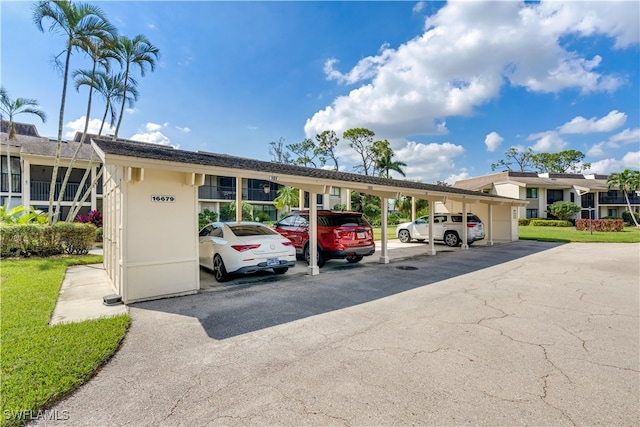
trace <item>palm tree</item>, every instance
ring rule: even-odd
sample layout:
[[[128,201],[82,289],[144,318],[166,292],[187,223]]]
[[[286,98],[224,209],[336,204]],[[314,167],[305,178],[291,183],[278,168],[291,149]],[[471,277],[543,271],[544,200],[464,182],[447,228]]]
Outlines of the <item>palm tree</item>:
[[[124,95],[124,73],[111,74],[99,71],[96,75],[96,85],[95,89],[101,94],[105,101],[106,105],[98,135],[102,134],[103,129],[108,113],[110,118],[109,123],[111,129],[115,127],[117,114],[116,109],[116,103],[121,102]],[[138,100],[139,93],[135,86],[129,86],[126,96],[126,101],[130,107],[133,107],[134,101]]]
[[[96,86],[96,74],[98,65],[108,72],[109,68],[109,59],[115,57],[111,47],[115,38],[115,27],[111,27],[111,31],[112,37],[107,41],[97,37],[90,36],[80,41],[79,48],[88,54],[92,61],[92,70],[78,70],[74,71],[73,76],[76,90],[79,91],[80,87],[85,85],[89,87],[87,110],[85,117],[85,124],[80,142],[76,148],[64,176],[57,202],[56,209],[56,216],[60,211],[61,203],[64,197],[66,187],[72,171],[73,167],[81,148],[84,144],[87,133],[91,112],[91,108],[93,91]],[[84,183],[91,170],[91,161],[85,171],[82,184]],[[79,185],[77,192],[82,192],[83,185]]]
[[[137,83],[131,74],[133,65],[137,65],[140,70],[140,74],[144,77],[147,65],[154,72],[156,61],[159,57],[159,49],[151,44],[147,38],[143,35],[137,35],[132,40],[122,35],[118,40],[116,51],[117,57],[123,68],[124,76],[124,87],[119,117],[113,139],[117,139],[122,120],[129,87],[136,87]]]
[[[21,114],[32,114],[37,116],[44,122],[46,122],[46,113],[38,108],[38,103],[36,99],[19,98],[11,100],[5,88],[0,88],[0,112],[8,117],[7,161],[8,187],[7,209],[10,207],[12,194],[12,174],[11,167],[10,144],[9,140],[17,140],[14,120],[14,116]]]
[[[624,171],[610,174],[607,179],[607,188],[609,189],[616,188],[623,192],[628,210],[637,228],[640,227],[640,225],[637,220],[634,212],[631,207],[630,201],[628,195],[629,192],[639,190],[640,188],[640,171],[637,171],[629,169],[625,169]]]
[[[380,176],[388,178],[391,178],[390,171],[394,171],[405,177],[407,176],[402,168],[407,166],[407,164],[401,161],[397,161],[393,160],[394,154],[391,150],[382,153],[381,157],[377,158],[375,164],[376,168],[379,172]]]
[[[295,188],[286,186],[282,186],[277,190],[278,195],[273,201],[275,207],[279,210],[285,209],[285,211],[288,211],[290,207],[297,205],[299,202],[299,190]]]
[[[49,197],[49,223],[53,222],[53,202],[62,146],[62,135],[70,59],[72,52],[83,40],[87,40],[91,37],[96,37],[108,40],[110,35],[111,27],[101,9],[95,5],[85,4],[74,4],[69,0],[51,0],[38,2],[33,9],[33,22],[40,31],[44,32],[43,23],[48,20],[52,21],[48,31],[63,33],[66,38],[65,52],[65,61],[63,67],[63,83],[59,116],[56,155],[55,154]]]

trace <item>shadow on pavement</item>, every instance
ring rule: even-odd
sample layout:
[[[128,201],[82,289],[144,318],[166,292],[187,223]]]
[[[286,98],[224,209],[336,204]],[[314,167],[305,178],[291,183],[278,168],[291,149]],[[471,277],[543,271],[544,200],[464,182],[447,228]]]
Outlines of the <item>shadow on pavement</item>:
[[[214,339],[221,340],[308,317],[361,304],[520,258],[561,245],[561,243],[529,241],[520,241],[492,246],[473,246],[467,251],[443,252],[433,256],[423,255],[397,260],[387,264],[343,264],[326,271],[322,269],[319,276],[295,275],[265,276],[265,281],[237,285],[195,295],[132,304],[131,308],[158,311],[197,318],[209,336]]]

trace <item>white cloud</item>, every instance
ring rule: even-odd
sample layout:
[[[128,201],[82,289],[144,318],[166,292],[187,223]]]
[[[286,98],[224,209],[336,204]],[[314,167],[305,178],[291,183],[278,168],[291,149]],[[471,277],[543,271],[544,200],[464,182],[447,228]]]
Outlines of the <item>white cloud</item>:
[[[176,130],[177,129],[182,132],[184,133],[188,133],[192,131],[191,130],[189,127],[184,127],[176,126]]]
[[[462,180],[464,180],[470,178],[470,174],[463,168],[461,172],[457,174],[453,174],[447,177],[444,182],[445,182],[451,185],[455,184],[455,182]]]
[[[601,157],[605,156],[605,150],[606,142],[599,142],[601,143],[594,144],[587,152],[587,156],[592,157]]]
[[[408,136],[442,133],[440,125],[448,116],[461,116],[473,114],[475,109],[496,97],[505,83],[534,92],[555,93],[568,89],[576,89],[583,93],[614,90],[624,83],[620,77],[606,74],[599,69],[603,59],[599,56],[587,57],[573,50],[567,51],[562,40],[566,37],[599,34],[612,38],[618,47],[625,47],[638,41],[638,2],[590,2],[562,3],[558,2],[526,3],[512,1],[490,2],[449,2],[425,21],[425,32],[395,48],[383,46],[377,54],[363,58],[348,71],[337,70],[338,58],[332,58],[325,62],[325,72],[328,79],[360,86],[341,96],[307,120],[304,130],[308,138],[330,128],[339,134],[348,128],[363,127],[371,129],[381,138],[400,139]]]
[[[85,117],[87,116],[83,116],[74,121],[68,122],[64,127],[71,129],[64,134],[67,139],[74,139],[76,132],[83,132],[85,124]],[[99,119],[90,119],[88,126],[87,132],[91,134],[98,134],[103,121]],[[108,123],[105,123],[102,131],[102,135],[112,134],[115,132],[115,128],[111,128]]]
[[[563,125],[559,127],[558,131],[563,134],[586,134],[598,132],[610,132],[622,126],[626,122],[627,114],[614,110],[600,119],[594,117],[590,119],[585,119],[584,117],[578,116]]]
[[[160,130],[163,126],[164,125],[149,122],[145,125],[145,129],[150,132],[156,131]]]
[[[136,141],[145,142],[161,145],[167,146],[171,146],[174,148],[179,148],[179,145],[175,145],[171,144],[170,139],[159,131],[140,133],[131,136],[129,139]]]
[[[464,147],[447,142],[441,144],[435,143],[426,144],[410,141],[405,146],[395,151],[397,159],[406,163],[407,167],[405,168],[406,178],[416,180],[427,183],[432,183],[440,179],[440,177],[451,175],[458,172],[453,159],[466,153]]]
[[[536,140],[535,144],[530,147],[535,151],[540,152],[554,152],[561,151],[567,146],[567,142],[563,140],[557,132],[553,131],[544,132],[530,135],[527,139],[530,141]]]
[[[424,10],[426,3],[423,1],[419,1],[413,6],[412,11],[412,12],[417,14]]]
[[[487,147],[487,151],[492,152],[494,152],[501,144],[504,140],[505,139],[496,132],[495,131],[488,134],[485,139],[485,144]]]
[[[602,160],[597,162],[592,162],[590,169],[586,170],[585,173],[608,174],[621,171],[627,168],[637,170],[640,164],[640,150],[635,152],[629,152],[620,159],[615,159],[611,158]]]
[[[609,138],[609,141],[615,143],[619,142],[624,144],[633,143],[640,143],[640,128],[630,129],[629,128]]]

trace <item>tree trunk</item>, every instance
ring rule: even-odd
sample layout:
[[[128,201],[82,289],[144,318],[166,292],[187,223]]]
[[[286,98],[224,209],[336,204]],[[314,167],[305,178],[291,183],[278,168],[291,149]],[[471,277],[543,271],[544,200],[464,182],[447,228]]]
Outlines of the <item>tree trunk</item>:
[[[48,221],[51,225],[54,221],[54,211],[53,213],[56,181],[60,161],[62,144],[62,133],[64,117],[64,110],[66,98],[66,94],[70,59],[72,48],[72,40],[70,36],[69,40],[65,62],[61,103],[59,115],[59,119],[58,136],[56,152],[52,174],[49,197],[48,212]]]

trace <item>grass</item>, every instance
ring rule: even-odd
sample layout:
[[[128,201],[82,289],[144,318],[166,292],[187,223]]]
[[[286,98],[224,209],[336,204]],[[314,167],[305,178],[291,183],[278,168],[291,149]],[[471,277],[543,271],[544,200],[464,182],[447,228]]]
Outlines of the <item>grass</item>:
[[[519,226],[519,238],[523,240],[531,240],[561,242],[596,242],[619,243],[640,243],[640,229],[633,227],[625,227],[622,232],[600,232],[578,231],[573,227],[560,227],[532,226]]]
[[[394,225],[390,225],[388,226],[387,227],[387,240],[396,239],[397,239],[396,235],[395,234],[396,226]],[[381,227],[373,227],[374,235],[374,240],[377,241],[381,240]]]
[[[117,349],[127,330],[130,320],[129,315],[52,326],[48,324],[53,311],[67,266],[102,262],[101,256],[85,256],[2,261],[0,276],[0,297],[2,306],[0,330],[1,396],[2,426],[20,425],[72,391],[92,377],[96,370],[108,360]]]

